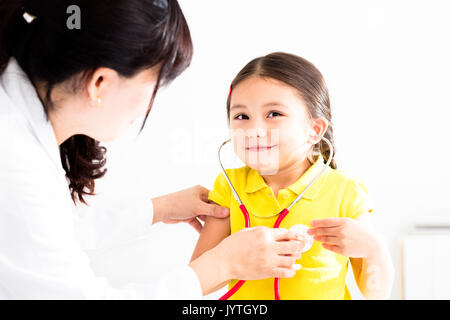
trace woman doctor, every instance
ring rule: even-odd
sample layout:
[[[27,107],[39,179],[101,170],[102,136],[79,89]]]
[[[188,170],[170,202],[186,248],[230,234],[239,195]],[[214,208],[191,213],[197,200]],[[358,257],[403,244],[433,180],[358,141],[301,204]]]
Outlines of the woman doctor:
[[[188,26],[176,0],[114,0],[110,1],[74,0],[37,1],[3,0],[0,5],[0,299],[112,299],[179,299],[197,299],[230,279],[257,279],[271,277],[292,277],[295,273],[294,260],[301,247],[294,235],[282,229],[255,228],[234,234],[190,264],[163,275],[154,283],[132,283],[120,288],[111,287],[106,280],[95,275],[77,236],[73,206],[86,204],[85,196],[94,194],[95,180],[105,175],[105,149],[98,143],[112,140],[129,127],[135,119],[147,117],[158,89],[177,77],[191,63],[192,47]],[[198,186],[154,199],[149,198],[132,207],[84,217],[83,224],[97,230],[91,246],[101,245],[126,229],[128,237],[139,236],[152,231],[150,227],[155,222],[187,222],[200,229],[199,215],[225,217],[228,213],[206,201],[208,190]],[[80,15],[79,21],[69,21],[76,9]],[[253,246],[241,246],[244,242]]]

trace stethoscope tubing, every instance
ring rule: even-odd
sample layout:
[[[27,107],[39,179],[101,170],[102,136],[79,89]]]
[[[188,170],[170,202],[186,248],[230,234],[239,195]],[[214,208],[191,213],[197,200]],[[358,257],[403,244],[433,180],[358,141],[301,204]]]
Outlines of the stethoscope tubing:
[[[329,145],[330,154],[324,167],[300,194],[291,203],[288,207],[284,209],[279,213],[276,221],[273,228],[279,228],[281,223],[290,211],[293,205],[294,205],[301,200],[306,192],[315,182],[323,173],[329,166],[333,158],[333,148],[331,142],[327,139],[322,136],[320,137]],[[232,140],[226,140],[220,147],[218,153],[218,157],[221,170],[232,192],[233,196],[238,203],[245,220],[245,228],[251,228],[249,212],[246,207],[242,202],[232,184],[222,164],[220,155],[222,147],[226,144]],[[244,280],[239,280],[229,291],[219,298],[219,300],[227,300],[237,292],[242,286],[246,281]],[[280,300],[280,278],[274,278],[274,296],[275,300]]]

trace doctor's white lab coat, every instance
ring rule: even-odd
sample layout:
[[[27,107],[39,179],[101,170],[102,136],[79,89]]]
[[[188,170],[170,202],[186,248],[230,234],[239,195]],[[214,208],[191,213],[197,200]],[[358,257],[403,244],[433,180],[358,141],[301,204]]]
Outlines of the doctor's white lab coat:
[[[95,237],[90,237],[88,247],[104,246],[113,235],[123,234],[120,229],[127,230],[125,237],[132,238],[151,232],[152,216],[152,205],[150,197],[131,207],[78,217],[74,212],[65,172],[62,167],[57,142],[51,124],[47,121],[43,107],[32,84],[15,59],[11,58],[6,70],[0,77],[0,299],[199,299],[202,295],[199,281],[194,271],[188,266],[178,268],[161,276],[158,280],[152,283],[131,283],[121,288],[113,288],[105,278],[97,277],[91,268],[89,259],[81,244],[86,243],[86,239],[80,240],[77,236],[77,225],[95,230]]]

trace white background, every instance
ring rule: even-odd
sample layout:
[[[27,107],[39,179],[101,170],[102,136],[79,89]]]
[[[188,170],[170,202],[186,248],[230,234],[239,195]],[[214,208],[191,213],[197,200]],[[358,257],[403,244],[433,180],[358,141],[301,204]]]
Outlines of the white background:
[[[450,176],[447,160],[450,155],[448,139],[450,51],[449,38],[450,25],[448,1],[296,1],[230,0],[224,1],[180,0],[191,30],[195,51],[191,67],[159,94],[144,131],[136,141],[126,137],[108,146],[108,175],[98,183],[99,196],[91,201],[94,207],[106,205],[110,199],[141,195],[156,196],[198,184],[211,188],[218,171],[217,148],[228,135],[225,105],[230,83],[238,71],[251,59],[276,51],[285,51],[299,55],[311,61],[323,73],[329,88],[334,116],[337,166],[366,180],[376,206],[373,217],[375,226],[388,242],[396,269],[396,282],[391,298],[401,298],[399,241],[402,234],[408,232],[418,220],[434,217],[439,221],[450,216],[448,180]],[[118,285],[127,281],[146,279],[156,276],[150,266],[161,268],[188,263],[198,235],[190,227],[182,225],[158,225],[149,239],[112,251],[97,252],[92,255],[94,269]],[[354,298],[360,297],[351,283]],[[159,244],[158,248],[153,247],[155,237]],[[425,266],[433,263],[425,260]]]

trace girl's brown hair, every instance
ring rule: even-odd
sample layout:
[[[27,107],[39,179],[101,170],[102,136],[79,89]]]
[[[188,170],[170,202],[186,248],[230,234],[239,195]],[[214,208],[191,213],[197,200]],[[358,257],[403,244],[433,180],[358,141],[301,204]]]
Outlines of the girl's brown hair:
[[[305,102],[312,119],[321,117],[325,118],[329,123],[328,128],[324,135],[331,143],[335,154],[336,152],[333,135],[333,129],[332,118],[329,95],[327,87],[323,77],[319,70],[311,63],[305,59],[295,55],[281,52],[275,52],[262,57],[258,57],[247,64],[237,75],[232,82],[230,89],[230,93],[227,100],[227,115],[229,120],[230,114],[230,104],[232,89],[241,82],[252,76],[258,76],[264,78],[271,78],[282,82],[296,89]],[[330,155],[330,150],[328,144],[322,140],[314,146],[313,151],[322,155],[326,162]],[[333,158],[330,165],[334,170],[338,166]]]

